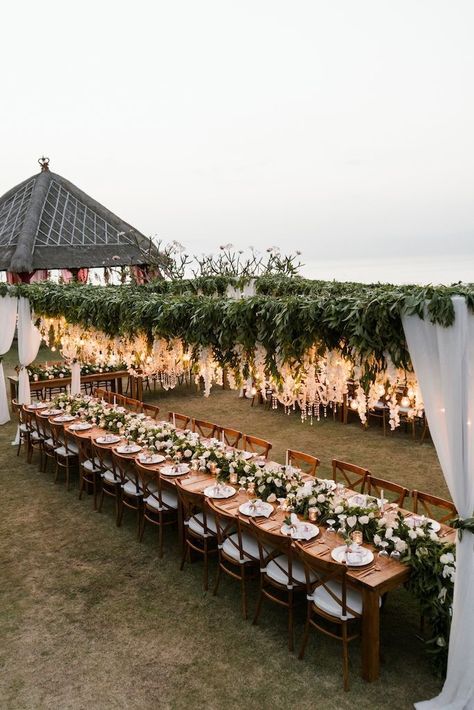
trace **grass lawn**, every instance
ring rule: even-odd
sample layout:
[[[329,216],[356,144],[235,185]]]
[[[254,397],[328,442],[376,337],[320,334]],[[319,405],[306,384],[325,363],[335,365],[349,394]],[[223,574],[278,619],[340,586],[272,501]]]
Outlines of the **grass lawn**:
[[[180,572],[177,535],[171,528],[165,534],[165,556],[158,559],[156,531],[148,529],[142,544],[136,542],[135,517],[127,511],[122,529],[115,528],[112,507],[105,502],[103,514],[93,513],[91,497],[78,501],[77,489],[66,492],[63,484],[53,485],[51,472],[38,474],[36,462],[29,466],[10,444],[16,428],[11,424],[0,428],[1,489],[0,554],[2,573],[0,577],[0,707],[5,709],[156,708],[285,708],[289,706],[340,710],[357,706],[400,710],[439,692],[441,682],[432,675],[423,647],[415,638],[419,621],[416,605],[403,589],[391,594],[382,613],[382,647],[384,659],[380,681],[367,685],[359,676],[360,648],[357,640],[351,647],[350,693],[343,693],[339,643],[312,635],[303,663],[286,650],[286,614],[274,605],[264,604],[259,627],[241,619],[239,587],[233,580],[223,578],[217,598],[202,590],[202,565],[197,561]],[[282,461],[287,446],[316,454],[322,461],[322,473],[329,473],[331,457],[342,458],[368,467],[377,475],[439,494],[447,494],[432,444],[420,445],[401,432],[384,438],[377,427],[364,432],[356,424],[346,426],[327,420],[313,425],[301,424],[297,416],[250,407],[250,402],[218,388],[207,400],[188,387],[175,392],[147,394],[147,399],[157,400],[165,412],[173,409],[237,427],[273,441],[273,458]],[[296,631],[297,647],[302,634],[304,610],[300,609]],[[41,359],[57,359],[46,351]],[[256,596],[254,591],[249,605],[252,611]],[[7,365],[16,361],[13,354]]]

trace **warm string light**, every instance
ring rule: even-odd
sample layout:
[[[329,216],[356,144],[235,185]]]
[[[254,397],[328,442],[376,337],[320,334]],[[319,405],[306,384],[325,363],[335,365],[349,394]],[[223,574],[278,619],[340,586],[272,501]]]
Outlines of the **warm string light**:
[[[366,389],[361,385],[366,366],[374,363],[360,357],[348,358],[336,349],[323,351],[316,345],[308,349],[300,361],[284,361],[280,355],[276,357],[275,368],[270,374],[267,367],[267,352],[261,344],[249,352],[237,343],[233,350],[233,366],[226,368],[227,381],[232,390],[240,390],[251,398],[258,394],[276,410],[280,404],[288,414],[299,408],[302,421],[320,419],[347,401],[351,410],[357,413],[362,423],[366,423],[369,411],[376,407],[384,406],[388,409],[390,426],[393,430],[400,425],[400,406],[409,419],[423,415],[423,403],[418,384],[413,374],[396,368],[387,353],[385,370],[377,373],[374,381]],[[86,331],[80,326],[71,324],[61,318],[41,318],[39,325],[40,333],[52,350],[58,349],[69,363],[76,360],[84,364],[104,366],[124,363],[131,376],[143,376],[153,378],[166,390],[175,388],[184,376],[193,375],[196,384],[203,384],[204,396],[209,396],[213,385],[223,383],[223,371],[210,346],[188,348],[180,338],[168,339],[156,337],[151,341],[145,333],[129,336],[110,337],[98,330],[91,328]]]

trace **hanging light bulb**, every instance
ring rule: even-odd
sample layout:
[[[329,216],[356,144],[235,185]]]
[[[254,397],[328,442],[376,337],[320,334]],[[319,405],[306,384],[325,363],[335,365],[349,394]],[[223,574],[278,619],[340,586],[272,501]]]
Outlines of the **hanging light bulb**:
[[[410,399],[413,398],[415,393],[413,388],[411,386],[407,391],[407,395]]]
[[[354,398],[352,401],[351,399],[350,407],[352,410],[356,410],[358,407],[357,401]]]
[[[410,401],[409,397],[405,396],[401,398],[401,405],[404,407],[408,408],[410,405]]]

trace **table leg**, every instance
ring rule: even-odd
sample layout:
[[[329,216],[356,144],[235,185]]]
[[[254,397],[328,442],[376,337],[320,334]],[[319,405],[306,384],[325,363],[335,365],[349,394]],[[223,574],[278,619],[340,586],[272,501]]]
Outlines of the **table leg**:
[[[380,653],[380,618],[379,595],[378,591],[364,586],[363,591],[362,643],[362,676],[365,680],[370,682],[374,681],[379,677]]]
[[[123,393],[123,386],[122,377],[118,377],[120,378],[116,379],[117,387],[117,393],[122,395]]]

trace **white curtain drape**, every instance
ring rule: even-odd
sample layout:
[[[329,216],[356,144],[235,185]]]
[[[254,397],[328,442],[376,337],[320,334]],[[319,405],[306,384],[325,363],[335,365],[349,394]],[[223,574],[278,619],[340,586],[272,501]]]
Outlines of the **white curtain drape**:
[[[26,404],[31,404],[31,399],[29,378],[26,368],[36,359],[41,341],[41,336],[39,331],[34,325],[32,321],[32,316],[28,299],[20,297],[18,303],[18,349],[20,365],[19,380],[18,399],[19,403]]]
[[[5,296],[0,299],[0,425],[10,421],[10,415],[8,405],[8,398],[6,390],[3,366],[1,359],[10,349],[12,344],[16,326],[17,310],[18,299],[15,297]]]
[[[76,395],[80,394],[81,390],[81,384],[80,379],[81,367],[79,362],[76,361],[71,364],[71,395]]]
[[[403,323],[409,350],[422,393],[431,434],[450,493],[461,518],[471,517],[474,509],[474,315],[469,312],[464,298],[456,295],[453,299],[455,323],[447,328],[430,323],[427,316],[423,321],[417,316],[404,316]],[[441,694],[432,700],[416,703],[417,710],[473,710],[474,703],[474,535],[466,531],[457,543],[456,556],[456,574],[447,676]]]

